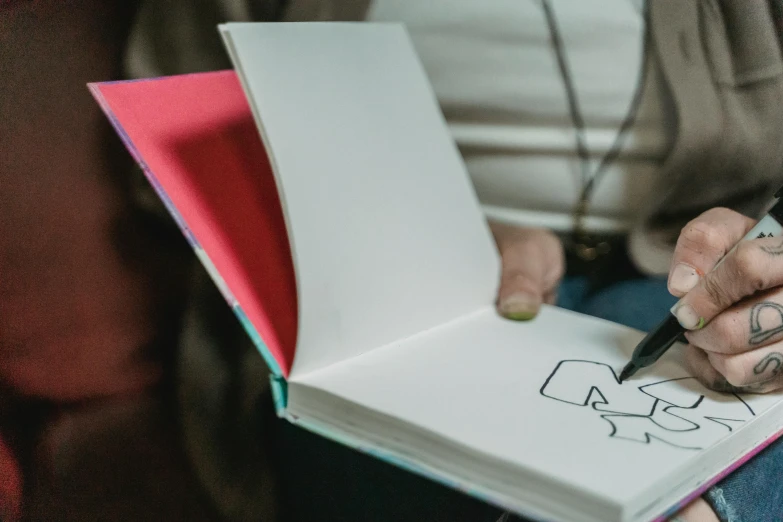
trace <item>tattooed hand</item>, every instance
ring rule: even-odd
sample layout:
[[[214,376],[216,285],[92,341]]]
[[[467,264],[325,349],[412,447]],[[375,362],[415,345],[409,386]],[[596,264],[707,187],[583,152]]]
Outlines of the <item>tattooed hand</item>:
[[[674,312],[681,324],[690,331],[685,334],[688,341],[686,359],[693,373],[706,385],[720,391],[763,393],[783,389],[783,237],[765,237],[743,242],[733,252],[726,254],[754,225],[754,221],[727,209],[713,209],[703,214],[684,228],[678,241],[669,278],[669,291],[682,299]],[[725,260],[715,269],[716,264],[725,254]]]

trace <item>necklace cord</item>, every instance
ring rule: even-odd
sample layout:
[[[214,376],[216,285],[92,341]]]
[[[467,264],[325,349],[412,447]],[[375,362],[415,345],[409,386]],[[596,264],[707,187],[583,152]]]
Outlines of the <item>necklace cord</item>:
[[[594,190],[610,165],[616,161],[620,154],[626,137],[637,118],[647,78],[650,32],[649,1],[644,2],[642,14],[644,22],[642,57],[639,75],[629,109],[622,121],[611,147],[601,159],[595,171],[590,174],[590,154],[585,135],[585,123],[579,104],[574,83],[565,53],[565,45],[559,29],[555,13],[549,0],[541,0],[542,6],[549,29],[559,71],[562,78],[567,98],[570,117],[575,128],[577,153],[580,159],[582,183],[579,199],[574,214],[574,234],[576,242],[588,240],[583,221],[588,212],[588,206]]]

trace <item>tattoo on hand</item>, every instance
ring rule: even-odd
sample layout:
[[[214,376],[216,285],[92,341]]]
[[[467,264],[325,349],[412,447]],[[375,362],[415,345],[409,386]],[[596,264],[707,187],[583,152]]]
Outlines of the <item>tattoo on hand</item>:
[[[769,301],[765,301],[753,305],[750,311],[750,332],[749,345],[757,345],[766,342],[771,338],[783,332],[783,306],[777,303]],[[780,319],[774,323],[771,327],[765,327],[760,324],[760,316],[761,312],[768,309],[776,311]]]
[[[768,354],[754,367],[753,371],[755,375],[761,375],[768,371],[768,367],[772,366],[770,374],[770,380],[780,374],[783,364],[783,354],[774,352]]]
[[[761,249],[765,252],[771,255],[779,255],[783,254],[783,239],[779,244],[770,246],[761,246]]]

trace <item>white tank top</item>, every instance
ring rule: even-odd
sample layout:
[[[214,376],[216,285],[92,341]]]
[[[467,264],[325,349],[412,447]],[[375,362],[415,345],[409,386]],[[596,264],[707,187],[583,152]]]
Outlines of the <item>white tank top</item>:
[[[372,0],[367,20],[405,22],[464,158],[479,197],[489,218],[523,225],[542,226],[561,231],[573,227],[572,213],[582,186],[581,165],[577,152],[575,129],[567,106],[567,97],[541,0]],[[585,137],[594,167],[611,146],[632,103],[642,63],[644,27],[641,0],[550,0],[565,47],[564,51],[585,125]],[[633,222],[669,145],[668,122],[669,102],[659,87],[658,71],[651,67],[635,125],[626,137],[620,158],[603,174],[593,196],[587,226],[596,231],[626,231]]]

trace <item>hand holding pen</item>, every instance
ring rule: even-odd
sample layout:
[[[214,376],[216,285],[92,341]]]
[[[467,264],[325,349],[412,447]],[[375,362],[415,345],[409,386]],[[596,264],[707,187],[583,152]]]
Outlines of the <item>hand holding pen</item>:
[[[707,211],[684,227],[676,247],[668,282],[670,292],[681,298],[667,319],[640,344],[623,374],[626,379],[642,367],[653,363],[668,347],[654,350],[655,346],[663,346],[684,338],[688,344],[685,355],[690,372],[707,386],[719,391],[765,393],[783,388],[783,241],[780,211],[783,204],[779,201],[761,221],[757,222],[730,210],[719,208]]]
[[[673,312],[682,326],[689,330],[685,335],[689,345],[686,349],[686,360],[692,372],[707,386],[724,391],[769,392],[783,387],[783,238],[777,234],[745,241],[726,254],[755,224],[753,220],[726,209],[712,209],[685,227],[676,247],[669,283],[669,290],[682,298]],[[714,265],[725,255],[725,259],[713,270]]]

